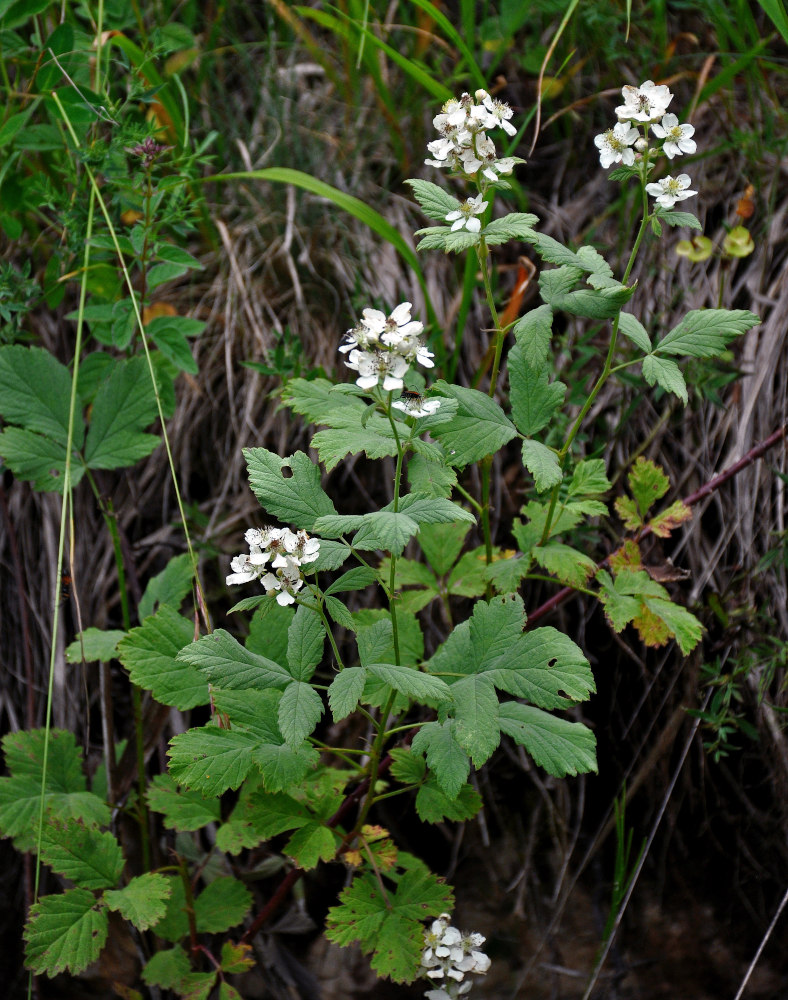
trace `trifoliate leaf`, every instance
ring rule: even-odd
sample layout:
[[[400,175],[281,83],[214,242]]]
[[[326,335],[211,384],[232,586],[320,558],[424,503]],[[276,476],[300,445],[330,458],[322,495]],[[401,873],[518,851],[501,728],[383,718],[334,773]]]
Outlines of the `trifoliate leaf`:
[[[428,766],[435,775],[440,786],[451,799],[455,798],[463,784],[467,781],[470,770],[470,762],[468,756],[460,745],[454,734],[454,723],[450,720],[444,723],[430,722],[424,724],[413,739],[412,746],[414,752],[425,753]]]
[[[160,443],[159,436],[142,432],[156,419],[158,412],[150,372],[144,357],[136,356],[115,364],[108,378],[99,388],[92,407],[90,426],[85,443],[84,456],[88,467],[95,469],[113,469],[129,465],[150,454]]]
[[[191,592],[194,576],[192,561],[189,553],[183,553],[171,558],[164,570],[149,581],[138,607],[138,616],[141,622],[155,611],[156,605],[168,604],[175,610],[179,609],[184,598]]]
[[[684,378],[677,364],[668,358],[663,358],[650,355],[643,359],[642,368],[643,376],[649,385],[659,384],[663,389],[676,395],[686,404],[688,400],[688,393]]]
[[[514,702],[506,702],[500,705],[500,730],[525,748],[537,764],[556,777],[572,776],[590,771],[597,772],[596,751],[596,740],[593,732],[584,725],[557,718],[537,708]]]
[[[536,490],[541,493],[560,483],[562,479],[562,471],[557,454],[545,445],[539,442],[526,438],[522,443],[522,451],[523,463],[533,477]]]
[[[109,909],[120,913],[123,918],[130,921],[139,931],[147,930],[162,918],[166,909],[166,902],[171,892],[171,885],[163,875],[156,873],[146,873],[132,879],[122,890],[106,890],[103,897]]]
[[[301,868],[308,870],[315,868],[321,860],[328,862],[334,859],[341,840],[340,834],[320,823],[314,822],[309,822],[296,831],[288,841],[284,848],[284,852],[295,860],[296,864]]]
[[[319,614],[314,610],[302,605],[298,609],[288,631],[288,639],[287,660],[291,675],[296,681],[309,681],[315,668],[322,658],[325,639],[325,628]]]
[[[760,323],[760,318],[755,314],[745,310],[702,309],[689,311],[680,322],[654,348],[655,353],[687,356],[705,358],[721,355],[731,339],[746,332]]]
[[[435,220],[445,220],[447,214],[456,210],[459,206],[460,202],[444,189],[433,183],[419,179],[409,179],[404,182],[411,187],[415,198],[426,216]]]
[[[460,745],[469,755],[475,767],[480,768],[498,747],[500,740],[500,733],[498,723],[498,700],[492,680],[484,675],[475,674],[463,678],[451,685],[451,693],[454,699],[452,714],[455,720],[454,736]]]
[[[532,367],[526,362],[525,349],[518,344],[510,351],[508,361],[512,418],[522,434],[529,436],[537,433],[549,424],[555,412],[563,403],[566,391],[566,385],[560,381],[548,382],[548,366],[543,363],[537,368]]]
[[[117,657],[117,645],[128,634],[121,630],[109,630],[105,631],[97,628],[87,628],[76,639],[66,647],[66,661],[70,663],[92,662],[94,661],[107,662]]]
[[[531,551],[532,558],[548,572],[554,574],[563,584],[574,587],[582,587],[586,582],[596,571],[596,563],[588,555],[562,543],[550,541],[544,546],[536,546]]]
[[[227,876],[220,876],[208,884],[195,901],[195,917],[198,933],[222,933],[242,922],[252,904],[252,897],[248,888],[240,880]]]
[[[82,888],[91,889],[107,888],[117,884],[125,864],[120,846],[113,834],[92,829],[74,819],[61,820],[52,818],[41,828],[41,860],[54,870]]]
[[[452,699],[451,691],[445,681],[408,666],[382,663],[371,663],[366,665],[367,672],[376,677],[395,690],[422,703],[434,706]]]
[[[423,921],[453,907],[452,892],[440,879],[424,869],[405,872],[392,890],[371,873],[360,874],[340,894],[338,905],[329,909],[326,925],[326,938],[344,946],[358,941],[363,951],[372,954],[371,965],[379,976],[389,976],[396,982],[411,981],[415,976],[423,948]]]
[[[334,505],[321,486],[321,470],[301,451],[288,458],[283,458],[263,448],[244,449],[250,485],[258,500],[267,512],[282,521],[295,524],[297,528],[312,532],[315,520],[322,515],[336,513]],[[285,469],[289,470],[290,476],[282,474]]]
[[[346,717],[355,710],[363,691],[367,674],[363,667],[347,667],[335,676],[329,688],[328,693],[329,704],[334,722],[337,722]]]
[[[447,463],[452,466],[463,467],[497,451],[516,435],[516,430],[497,403],[485,394],[472,389],[452,385],[440,380],[432,388],[450,398],[456,399],[458,403],[457,413],[451,422],[433,430],[433,435],[444,447]]]
[[[106,910],[100,909],[92,892],[81,888],[72,888],[61,894],[44,897],[30,908],[30,917],[24,929],[26,965],[34,974],[52,977],[64,971],[77,975],[98,958],[108,935],[108,919]]]
[[[216,796],[229,789],[238,788],[249,772],[252,765],[252,752],[258,748],[259,741],[250,735],[236,730],[225,730],[210,725],[189,730],[172,738],[168,755],[170,759],[169,772],[175,780],[208,796]]]
[[[313,731],[323,713],[323,703],[318,693],[307,683],[293,680],[285,689],[279,702],[278,719],[279,727],[287,744],[294,748],[298,747]]]
[[[221,819],[220,801],[215,798],[207,798],[198,792],[178,787],[170,774],[161,774],[153,777],[148,787],[147,798],[150,810],[164,814],[164,826],[179,831],[193,831]]]
[[[436,823],[444,821],[463,822],[472,818],[481,810],[483,802],[481,796],[470,784],[464,784],[455,798],[449,798],[432,775],[419,789],[416,798],[416,811],[422,822]]]
[[[183,647],[179,652],[178,660],[189,665],[197,671],[203,679],[218,687],[230,690],[245,689],[267,690],[272,688],[282,690],[291,682],[292,678],[288,671],[279,664],[242,646],[236,639],[223,629],[218,629]]]
[[[637,318],[633,315],[622,311],[619,317],[619,331],[647,354],[651,353],[652,347],[650,339],[646,330]]]
[[[131,630],[118,645],[118,657],[127,669],[132,682],[151,691],[154,698],[162,704],[175,706],[182,711],[210,702],[206,678],[191,664],[177,655],[190,643],[194,633],[194,625],[167,605],[162,605],[156,614],[147,618],[142,625]]]
[[[68,439],[68,432],[71,386],[71,376],[67,368],[60,363],[51,352],[39,347],[23,347],[19,345],[6,345],[0,348],[0,412],[5,422],[16,424],[28,431],[34,432],[62,446],[59,450],[61,454]],[[75,422],[73,445],[78,449],[84,440],[84,426],[81,418]]]
[[[543,304],[529,311],[515,323],[512,329],[525,364],[531,369],[541,371],[547,359],[552,333],[553,311],[548,304]],[[509,363],[510,371],[512,367],[512,361],[510,356]]]
[[[0,834],[12,837],[18,850],[31,850],[35,842],[35,830],[39,814],[45,739],[45,730],[23,730],[5,735],[2,741],[9,777],[0,777]],[[45,815],[54,815],[63,820],[70,818],[79,819],[87,826],[107,825],[110,820],[110,809],[104,801],[88,790],[74,735],[68,731],[50,730],[48,760],[44,789],[45,799]]]

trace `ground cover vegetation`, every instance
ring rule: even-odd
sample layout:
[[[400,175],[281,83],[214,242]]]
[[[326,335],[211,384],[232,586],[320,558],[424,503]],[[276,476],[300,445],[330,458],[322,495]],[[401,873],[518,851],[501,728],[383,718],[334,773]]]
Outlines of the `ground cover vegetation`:
[[[788,552],[784,519],[786,401],[784,188],[787,19],[781,4],[438,3],[429,1],[208,5],[0,2],[0,62],[6,99],[0,127],[0,414],[4,776],[0,778],[4,977],[10,997],[312,997],[385,996],[652,997],[783,996],[788,975],[782,954],[788,750],[784,732]]]

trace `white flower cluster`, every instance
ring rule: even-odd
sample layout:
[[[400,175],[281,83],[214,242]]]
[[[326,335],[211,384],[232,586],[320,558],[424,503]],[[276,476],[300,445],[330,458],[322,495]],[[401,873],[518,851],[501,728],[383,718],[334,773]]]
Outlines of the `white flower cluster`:
[[[447,168],[474,176],[480,171],[487,180],[495,182],[503,175],[511,173],[515,164],[522,161],[516,157],[498,157],[493,141],[486,135],[488,129],[501,127],[512,137],[517,131],[510,121],[513,113],[508,104],[495,99],[484,90],[479,88],[472,97],[466,92],[459,99],[451,98],[443,106],[441,112],[433,120],[433,124],[441,137],[429,143],[427,147],[433,158],[425,160],[426,164],[440,168]]]
[[[249,553],[234,557],[231,561],[232,573],[226,577],[227,585],[243,584],[258,578],[268,595],[277,593],[276,601],[283,606],[294,603],[296,594],[304,584],[300,568],[302,564],[314,562],[318,557],[320,542],[303,531],[294,532],[287,528],[264,527],[248,529],[244,537],[250,549]],[[270,560],[270,569],[266,573],[265,569]]]
[[[363,389],[371,389],[383,378],[383,389],[387,391],[404,388],[403,378],[414,361],[425,367],[433,367],[433,354],[424,346],[419,338],[423,330],[423,323],[411,319],[411,303],[405,302],[397,306],[388,317],[380,310],[369,308],[363,309],[361,322],[346,334],[339,352],[348,353],[347,367],[360,373],[355,383]]]
[[[668,87],[647,80],[639,88],[627,85],[622,88],[624,103],[614,110],[620,121],[612,128],[596,136],[594,141],[600,153],[602,167],[607,168],[618,162],[630,166],[634,164],[636,151],[643,153],[647,147],[646,140],[632,123],[640,123],[662,142],[661,151],[671,160],[677,155],[695,153],[696,143],[692,138],[694,126],[680,123],[675,115],[666,113],[673,96]],[[646,191],[656,198],[657,204],[671,209],[677,201],[681,201],[698,193],[689,189],[691,178],[683,173],[674,178],[670,176],[646,185]]]
[[[463,934],[450,924],[450,915],[441,914],[424,933],[425,945],[421,960],[420,975],[433,980],[442,981],[439,989],[432,989],[424,993],[428,1000],[454,1000],[469,993],[473,982],[464,978],[469,974],[485,974],[491,965],[489,957],[478,949],[485,943],[485,937],[478,933]]]

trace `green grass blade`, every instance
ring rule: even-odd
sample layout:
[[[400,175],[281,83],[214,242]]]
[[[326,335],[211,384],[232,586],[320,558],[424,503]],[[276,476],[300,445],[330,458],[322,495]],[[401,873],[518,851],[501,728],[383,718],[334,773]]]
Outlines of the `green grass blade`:
[[[770,19],[781,35],[784,41],[788,44],[788,16],[784,5],[783,0],[758,0],[759,5],[764,12]]]
[[[419,8],[429,15],[441,29],[446,37],[456,48],[464,60],[475,83],[478,88],[486,88],[486,80],[474,56],[463,38],[444,14],[429,0],[409,0],[413,5]]]

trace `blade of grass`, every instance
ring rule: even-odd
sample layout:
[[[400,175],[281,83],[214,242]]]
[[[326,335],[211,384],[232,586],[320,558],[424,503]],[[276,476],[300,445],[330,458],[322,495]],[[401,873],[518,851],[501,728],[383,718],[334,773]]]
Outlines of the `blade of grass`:
[[[757,0],[761,8],[770,19],[777,29],[785,42],[788,44],[788,15],[782,0]]]
[[[446,16],[429,0],[409,0],[410,3],[427,13],[443,32],[445,37],[454,45],[461,56],[478,88],[486,88],[485,76],[481,70],[475,58],[463,37],[455,28]],[[465,37],[474,37],[472,32]],[[463,25],[465,24],[463,14]]]

